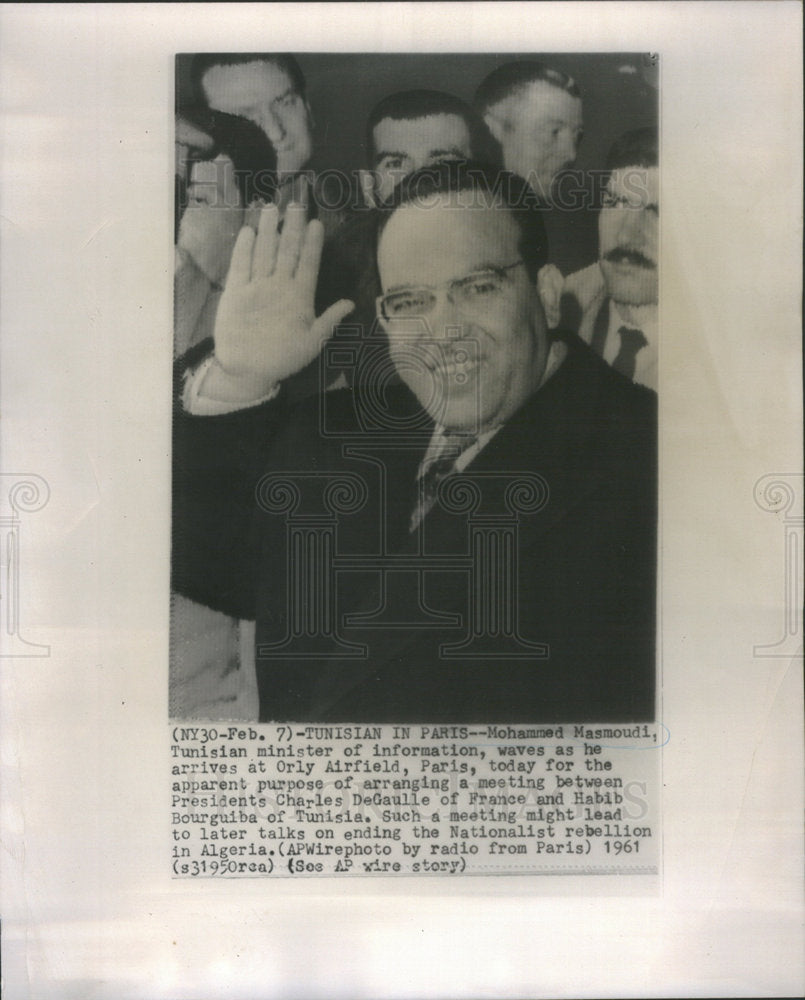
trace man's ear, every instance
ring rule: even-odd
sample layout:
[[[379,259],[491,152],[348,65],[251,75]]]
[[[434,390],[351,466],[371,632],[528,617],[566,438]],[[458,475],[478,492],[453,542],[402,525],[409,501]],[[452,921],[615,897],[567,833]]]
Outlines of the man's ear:
[[[490,112],[487,112],[483,117],[484,122],[492,135],[497,142],[503,144],[504,125],[502,120]]]
[[[564,279],[560,271],[555,265],[547,264],[537,274],[537,292],[544,311],[547,323],[549,329],[555,329],[560,323],[560,302],[564,285]]]
[[[371,208],[377,207],[375,196],[375,173],[371,170],[360,169],[358,172],[361,191],[365,204]]]

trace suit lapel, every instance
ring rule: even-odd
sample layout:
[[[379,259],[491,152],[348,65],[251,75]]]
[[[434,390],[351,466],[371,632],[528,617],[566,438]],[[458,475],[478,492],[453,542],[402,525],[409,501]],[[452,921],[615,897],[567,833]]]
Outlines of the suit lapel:
[[[596,415],[601,405],[601,381],[596,372],[602,363],[572,337],[567,358],[559,370],[492,439],[465,471],[468,476],[478,475],[478,482],[508,481],[518,472],[538,474],[546,481],[549,493],[547,505],[538,513],[518,518],[518,548],[521,554],[537,548],[545,533],[556,529],[571,510],[585,503],[601,484],[603,475],[597,431],[602,422]],[[467,515],[450,515],[437,505],[424,520],[421,530],[409,535],[407,528],[414,491],[414,477],[424,449],[393,453],[397,460],[388,481],[399,486],[399,495],[391,498],[390,533],[397,543],[391,550],[399,553],[420,551],[425,555],[467,555]],[[396,667],[403,652],[421,640],[416,630],[401,628],[384,634],[382,662],[373,659],[367,666],[366,675],[385,665]],[[446,601],[436,610],[451,613],[466,611],[467,589],[458,585],[446,592]],[[377,582],[356,596],[361,613],[377,608],[379,589]]]

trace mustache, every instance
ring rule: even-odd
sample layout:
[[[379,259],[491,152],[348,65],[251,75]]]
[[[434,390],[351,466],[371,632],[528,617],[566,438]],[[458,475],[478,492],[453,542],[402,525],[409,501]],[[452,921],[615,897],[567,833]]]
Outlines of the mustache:
[[[656,263],[637,249],[629,247],[620,246],[612,249],[605,254],[603,259],[616,264],[621,263],[625,263],[646,269],[652,270],[656,269]]]

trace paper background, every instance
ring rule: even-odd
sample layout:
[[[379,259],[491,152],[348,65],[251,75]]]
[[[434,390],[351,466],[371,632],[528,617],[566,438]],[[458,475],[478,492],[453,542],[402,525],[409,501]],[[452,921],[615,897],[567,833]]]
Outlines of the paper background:
[[[21,630],[27,639],[51,645],[50,657],[2,659],[4,984],[8,998],[694,995],[796,995],[802,991],[802,675],[796,659],[754,657],[752,648],[781,638],[785,595],[784,524],[753,501],[754,484],[763,474],[801,472],[801,7],[793,2],[740,4],[82,5],[2,6],[2,69],[2,471],[39,474],[51,487],[47,506],[21,518]],[[661,53],[662,202],[661,487],[663,718],[671,737],[663,752],[664,868],[662,893],[654,898],[603,897],[600,883],[571,898],[541,879],[172,882],[168,877],[167,703],[169,427],[171,345],[173,57],[178,50],[381,51],[657,51]]]

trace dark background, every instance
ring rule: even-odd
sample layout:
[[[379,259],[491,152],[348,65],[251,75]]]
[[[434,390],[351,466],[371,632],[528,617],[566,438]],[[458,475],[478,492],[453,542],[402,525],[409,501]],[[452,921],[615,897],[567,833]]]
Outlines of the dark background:
[[[585,137],[578,154],[578,169],[602,169],[609,146],[624,131],[657,123],[658,104],[656,83],[657,67],[643,54],[539,54],[510,52],[494,54],[376,54],[294,53],[307,80],[307,94],[315,122],[313,168],[330,168],[351,172],[367,165],[364,132],[369,111],[380,99],[397,91],[418,88],[446,90],[471,103],[477,86],[495,67],[516,59],[537,59],[574,77],[583,94]],[[177,55],[176,104],[180,107],[192,100],[189,79],[190,55]]]

